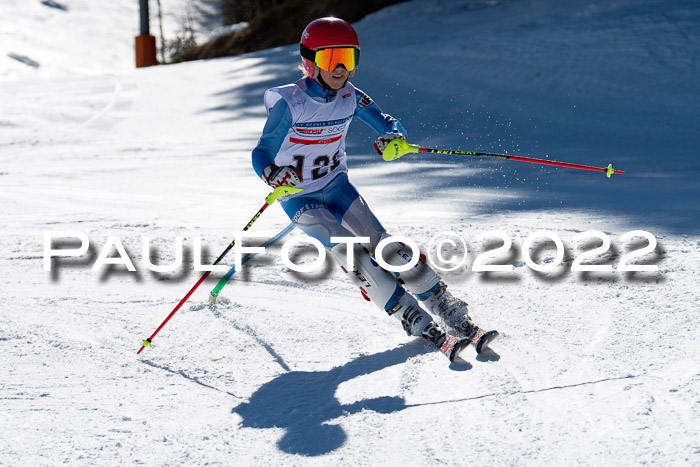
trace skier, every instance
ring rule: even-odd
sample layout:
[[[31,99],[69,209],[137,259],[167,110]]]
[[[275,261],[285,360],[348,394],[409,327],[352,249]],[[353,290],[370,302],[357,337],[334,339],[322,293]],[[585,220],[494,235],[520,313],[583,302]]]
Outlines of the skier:
[[[361,289],[363,296],[399,320],[407,334],[424,337],[452,359],[457,346],[468,341],[477,344],[478,352],[484,342],[476,341],[485,334],[469,319],[467,303],[452,296],[435,272],[422,260],[409,270],[396,275],[381,268],[372,258],[378,243],[389,235],[355,188],[348,180],[345,146],[345,139],[351,119],[357,117],[379,133],[373,147],[381,155],[387,144],[395,138],[405,139],[406,131],[398,120],[384,113],[371,98],[348,81],[356,73],[360,55],[358,35],[350,24],[338,18],[324,17],[310,22],[302,33],[300,48],[304,76],[295,83],[268,89],[264,95],[267,117],[262,136],[252,154],[253,169],[272,188],[285,185],[303,188],[302,192],[282,198],[281,205],[294,224],[307,234],[323,243],[346,274]],[[392,243],[383,250],[383,259],[392,266],[406,265],[412,259],[411,252],[398,243]],[[443,319],[462,339],[451,338],[417,302]],[[364,237],[367,241],[361,244],[331,241],[331,237]],[[347,268],[349,252],[353,258],[353,269]]]

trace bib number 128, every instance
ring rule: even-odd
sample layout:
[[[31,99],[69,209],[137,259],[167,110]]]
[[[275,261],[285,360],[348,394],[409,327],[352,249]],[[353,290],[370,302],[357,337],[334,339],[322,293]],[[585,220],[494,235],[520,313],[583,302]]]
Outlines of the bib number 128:
[[[322,154],[313,158],[313,167],[311,171],[312,180],[317,180],[327,175],[334,170],[340,165],[340,151],[336,151],[332,157]],[[301,174],[303,173],[306,156],[302,155],[293,155],[295,169]]]

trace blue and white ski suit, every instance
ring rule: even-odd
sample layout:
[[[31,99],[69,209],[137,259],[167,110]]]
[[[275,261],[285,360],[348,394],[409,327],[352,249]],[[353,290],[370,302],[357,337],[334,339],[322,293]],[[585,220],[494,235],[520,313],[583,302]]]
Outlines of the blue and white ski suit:
[[[325,90],[314,80],[305,77],[294,84],[268,90],[265,94],[265,101],[268,117],[262,136],[253,152],[253,166],[257,174],[262,177],[263,169],[273,163],[279,166],[292,165],[301,173],[302,182],[296,186],[305,190],[301,193],[284,198],[281,205],[290,218],[309,235],[316,238],[329,248],[333,246],[330,241],[330,236],[370,236],[372,245],[367,245],[372,251],[385,231],[352,184],[348,181],[345,147],[345,139],[350,123],[355,116],[380,133],[397,132],[405,134],[405,130],[398,120],[386,114],[363,92],[348,83],[338,91]],[[310,212],[311,216],[303,215],[316,209],[327,212]]]
[[[395,275],[381,269],[371,258],[379,241],[388,234],[355,188],[348,180],[345,147],[345,140],[350,122],[357,117],[379,133],[407,133],[399,121],[381,111],[368,95],[347,82],[344,87],[336,91],[326,90],[311,78],[303,78],[293,84],[270,89],[265,94],[267,119],[262,136],[252,154],[253,167],[261,179],[263,170],[271,164],[295,166],[303,180],[296,186],[305,190],[280,200],[281,205],[292,221],[308,235],[320,240],[332,253],[338,263],[345,269],[347,252],[345,243],[336,245],[330,241],[330,237],[369,237],[370,242],[363,244],[369,254],[359,245],[353,246],[355,267],[348,275],[373,302],[390,313],[411,308],[415,301],[398,282]],[[400,274],[407,288],[420,299],[435,291],[439,281],[437,275],[420,261],[414,268]],[[431,318],[424,312],[415,315],[408,323],[404,322],[404,328],[412,335],[421,335]],[[399,243],[384,249],[384,256],[392,256],[394,260],[386,260],[391,265],[406,264],[411,257]]]

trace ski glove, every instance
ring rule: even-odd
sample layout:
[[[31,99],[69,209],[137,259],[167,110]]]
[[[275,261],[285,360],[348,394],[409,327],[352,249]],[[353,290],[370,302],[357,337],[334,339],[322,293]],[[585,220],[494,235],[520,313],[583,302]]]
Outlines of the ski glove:
[[[405,136],[400,133],[394,132],[392,133],[386,133],[379,135],[376,139],[374,143],[374,149],[380,156],[383,155],[384,150],[389,143],[394,139],[399,138],[405,140]]]
[[[269,185],[274,188],[285,185],[288,186],[295,186],[301,182],[301,177],[297,170],[292,166],[284,166],[280,167],[274,164],[272,164],[263,169],[263,180]]]

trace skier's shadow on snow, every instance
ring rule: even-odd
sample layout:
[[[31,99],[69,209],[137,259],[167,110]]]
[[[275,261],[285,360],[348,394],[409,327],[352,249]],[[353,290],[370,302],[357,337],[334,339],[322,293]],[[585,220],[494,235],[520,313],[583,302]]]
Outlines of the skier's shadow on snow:
[[[293,371],[283,374],[261,386],[251,397],[249,401],[234,408],[232,412],[242,416],[242,427],[265,428],[285,428],[286,432],[278,442],[279,449],[287,453],[311,456],[323,455],[341,447],[348,437],[340,425],[326,423],[338,417],[359,412],[365,409],[385,414],[399,411],[407,407],[403,398],[386,396],[363,400],[345,405],[336,400],[335,393],[340,384],[360,376],[372,373],[406,361],[411,357],[433,351],[417,342],[405,345],[380,353],[363,356],[327,371]]]

